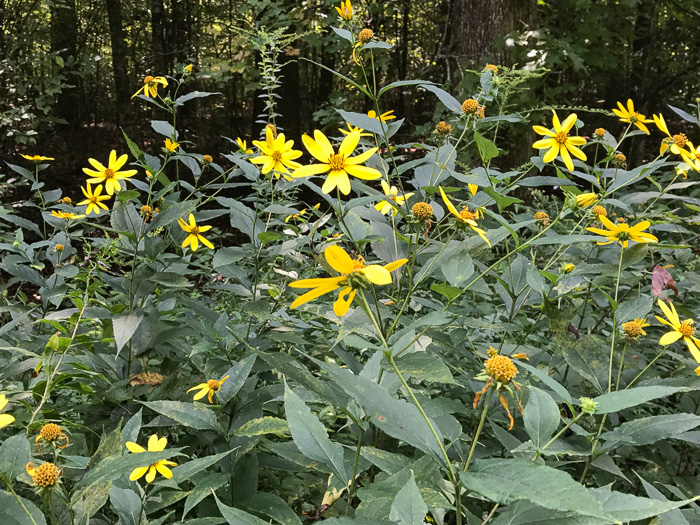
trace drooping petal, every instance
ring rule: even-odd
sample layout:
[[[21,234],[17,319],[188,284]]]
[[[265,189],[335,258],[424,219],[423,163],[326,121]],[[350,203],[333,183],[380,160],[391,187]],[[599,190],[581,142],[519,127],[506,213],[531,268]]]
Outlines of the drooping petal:
[[[460,214],[459,213],[455,207],[449,199],[441,186],[439,188],[442,198],[446,206],[450,212],[451,213],[456,216],[460,218],[461,218]]]
[[[682,337],[681,333],[677,331],[673,331],[665,334],[660,338],[659,344],[665,346],[671,344],[675,342]]]
[[[334,303],[333,308],[335,315],[341,317],[347,313],[356,293],[356,291],[348,287],[341,289],[338,298]]]
[[[697,338],[690,336],[685,336],[684,339],[688,347],[688,348],[696,362],[700,363],[700,351],[697,346],[698,340]]]
[[[145,479],[147,483],[152,483],[154,480],[156,476],[156,470],[155,465],[150,465],[152,466],[148,467],[148,472]]]
[[[567,148],[565,147],[561,147],[560,150],[560,154],[564,163],[568,170],[572,172],[574,171],[574,167],[572,159]]]
[[[201,383],[187,390],[186,393],[188,393],[194,390],[202,389],[204,388],[208,388],[208,383]]]
[[[346,251],[337,244],[334,244],[327,247],[324,252],[324,256],[329,265],[338,272],[342,274],[348,274],[354,272],[354,264],[352,259]]]
[[[201,389],[198,393],[194,395],[193,400],[197,401],[205,397],[210,391],[210,390],[207,385],[205,388]]]
[[[645,124],[638,120],[635,124],[639,129],[643,131],[647,134],[648,134],[649,136],[650,132],[648,128]]]
[[[381,173],[377,170],[373,168],[367,166],[353,165],[345,165],[345,171],[349,174],[363,180],[375,180],[381,177]]]
[[[392,272],[397,269],[399,268],[408,262],[408,259],[404,258],[403,259],[399,259],[390,263],[386,264],[384,267],[388,272]]]
[[[374,284],[379,285],[383,285],[390,284],[392,281],[391,275],[387,269],[380,265],[372,264],[374,265],[369,265],[359,271],[364,274],[367,279]]]
[[[357,146],[359,142],[360,138],[360,131],[354,131],[345,136],[339,148],[338,153],[347,157],[351,155]]]
[[[172,479],[173,475],[171,470],[161,462],[157,462],[155,466],[156,470],[167,479]]]
[[[134,453],[139,453],[144,452],[147,450],[134,442],[128,441],[125,444],[128,450]]]
[[[572,154],[579,159],[583,161],[587,160],[585,153],[574,145],[573,145],[568,142],[567,141],[566,148]]]
[[[315,175],[321,174],[327,172],[330,168],[328,164],[312,164],[310,165],[302,166],[298,168],[293,172],[291,174],[292,177],[297,178],[305,177]]]
[[[662,114],[657,115],[653,114],[653,119],[658,129],[670,137],[671,136],[669,132],[664,118]]]
[[[562,124],[562,131],[566,133],[568,133],[571,128],[573,127],[577,120],[577,116],[574,112],[572,114],[568,116]]]
[[[134,469],[131,473],[128,480],[135,481],[139,479],[145,475],[149,468],[150,467],[141,467]]]
[[[548,150],[545,154],[543,158],[543,162],[546,163],[552,162],[557,156],[559,153],[559,143],[556,143],[556,145],[553,145],[550,150]]]
[[[474,226],[470,226],[472,230],[476,232],[487,244],[491,249],[492,246],[485,234],[485,231],[479,228]]]
[[[293,309],[312,300],[332,291],[336,290],[340,285],[336,283],[330,284],[328,285],[324,287],[319,287],[309,291],[302,295],[297,298],[289,307]]]
[[[673,327],[677,329],[681,325],[680,320],[676,310],[673,304],[667,305],[665,301],[658,299],[657,304],[662,311]]]

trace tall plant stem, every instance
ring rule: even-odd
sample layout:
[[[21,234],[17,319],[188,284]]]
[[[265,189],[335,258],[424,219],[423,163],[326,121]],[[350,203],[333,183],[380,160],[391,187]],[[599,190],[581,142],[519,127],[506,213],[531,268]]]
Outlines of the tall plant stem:
[[[489,391],[483,407],[479,423],[475,432],[465,465],[463,471],[466,472],[470,465],[479,437],[484,425],[488,409],[494,392],[492,387]]]
[[[608,392],[612,391],[612,374],[614,355],[614,347],[617,330],[616,319],[618,294],[622,263],[624,252],[624,248],[621,248],[616,282],[614,298],[615,304],[613,311],[612,333],[611,340],[609,362],[608,387]]]

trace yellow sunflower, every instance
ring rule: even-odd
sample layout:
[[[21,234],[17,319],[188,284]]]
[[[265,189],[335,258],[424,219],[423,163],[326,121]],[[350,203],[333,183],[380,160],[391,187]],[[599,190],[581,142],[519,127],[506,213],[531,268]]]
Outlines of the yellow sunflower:
[[[314,130],[314,139],[307,135],[302,137],[305,146],[311,155],[321,163],[299,167],[292,173],[292,177],[298,178],[330,172],[325,181],[322,188],[323,193],[327,194],[337,187],[339,191],[345,195],[349,194],[351,189],[349,175],[365,180],[375,180],[381,178],[381,173],[376,169],[361,165],[374,155],[377,150],[376,146],[354,157],[350,156],[358,145],[361,135],[359,131],[353,131],[344,138],[336,154],[328,138],[320,130]]]
[[[552,120],[554,131],[538,125],[532,126],[535,132],[548,138],[546,138],[536,141],[532,146],[537,149],[548,149],[543,158],[543,162],[547,163],[552,162],[559,154],[569,171],[573,171],[574,167],[571,154],[583,161],[588,160],[584,152],[578,148],[586,143],[584,137],[573,136],[569,136],[569,132],[577,120],[577,115],[573,114],[569,115],[562,124],[559,119],[555,111],[552,111],[553,115]]]
[[[174,476],[168,467],[178,465],[170,460],[161,460],[147,467],[139,467],[134,469],[129,476],[129,480],[133,481],[137,480],[146,475],[146,482],[150,483],[154,481],[157,472],[163,475],[166,479],[170,479]],[[155,434],[150,436],[148,443],[148,452],[159,452],[165,449],[168,440],[164,437],[159,439]],[[141,453],[147,450],[134,442],[129,441],[125,443],[128,450],[133,453]]]
[[[648,134],[650,134],[649,130],[645,124],[653,122],[652,118],[647,120],[646,116],[635,111],[633,101],[628,99],[626,109],[621,102],[617,102],[619,110],[614,108],[611,110],[619,117],[622,122],[634,124],[638,128]]]
[[[40,162],[44,161],[55,160],[54,158],[37,155],[29,156],[31,155],[20,154],[22,157],[28,160],[35,162]]]
[[[261,173],[266,174],[274,169],[277,178],[282,174],[290,174],[287,168],[296,169],[302,165],[294,161],[302,155],[301,151],[292,149],[294,142],[293,140],[285,141],[285,137],[284,133],[279,133],[275,138],[275,135],[270,127],[266,127],[266,141],[252,141],[259,149],[262,154],[249,160],[256,164],[262,164]]]
[[[687,345],[690,352],[696,362],[700,363],[700,351],[698,347],[700,340],[693,335],[695,331],[694,323],[694,319],[687,319],[681,322],[673,303],[666,304],[663,300],[659,299],[657,303],[668,320],[655,316],[658,321],[672,328],[672,330],[661,337],[659,344],[665,346],[673,343],[682,338]],[[696,375],[700,375],[700,365],[695,370]]]
[[[346,314],[356,294],[356,290],[369,282],[376,285],[383,285],[390,284],[392,280],[390,273],[404,265],[408,259],[400,259],[384,266],[376,264],[366,265],[363,260],[352,259],[344,249],[335,244],[325,248],[324,255],[329,265],[341,275],[335,277],[306,279],[295,281],[288,285],[293,288],[314,288],[299,297],[291,304],[291,308],[295,308],[325,294],[341,288],[338,298],[334,303],[333,309],[335,314],[340,317]]]
[[[697,171],[700,171],[700,145],[696,148],[691,141],[687,141],[687,149],[681,149],[680,152],[683,159],[691,168]]]
[[[669,132],[664,118],[662,114],[657,115],[653,114],[653,119],[658,129],[667,135],[667,138],[663,139],[660,148],[660,154],[663,155],[666,150],[670,148],[671,152],[677,155],[681,155],[681,150],[685,147],[688,142],[687,136],[683,133],[672,135]]]
[[[390,120],[395,119],[394,110],[387,111],[378,116],[375,110],[370,110],[366,115],[371,118],[380,120],[380,121],[385,123]]]
[[[585,228],[591,232],[606,237],[607,241],[598,241],[597,245],[606,245],[617,241],[623,248],[627,248],[629,240],[641,243],[658,242],[658,238],[653,235],[644,232],[650,225],[650,221],[643,221],[633,226],[623,222],[619,224],[612,223],[607,217],[600,215],[599,219],[608,230],[591,227]]]
[[[201,233],[207,231],[213,227],[211,226],[198,226],[195,221],[193,214],[189,213],[189,224],[181,218],[178,219],[178,223],[183,230],[188,234],[181,246],[184,248],[191,244],[192,251],[196,251],[198,247],[199,242],[211,249],[214,249],[213,244],[202,236]]]
[[[155,99],[158,94],[158,85],[162,85],[164,88],[168,86],[168,82],[164,77],[160,76],[155,77],[151,76],[146,76],[143,82],[143,86],[131,97],[132,99],[138,95],[142,92],[148,98],[149,96]]]
[[[100,201],[110,200],[108,199],[112,198],[108,195],[101,195],[103,187],[102,185],[98,185],[93,192],[89,181],[87,184],[87,189],[81,186],[81,190],[87,199],[77,203],[77,205],[87,205],[85,212],[86,216],[94,212],[98,216],[100,213],[100,208],[108,211],[108,207]]]
[[[469,211],[467,207],[463,208],[461,212],[457,211],[456,207],[453,205],[445,193],[441,186],[439,187],[444,203],[450,212],[460,223],[468,226],[482,238],[490,248],[492,246],[485,234],[484,230],[479,228],[475,220],[475,214]]]
[[[345,0],[341,2],[340,7],[335,7],[336,10],[341,18],[347,21],[351,20],[353,16],[353,11],[352,6],[350,0]]]
[[[220,390],[221,386],[229,377],[229,375],[227,375],[220,380],[211,379],[204,383],[201,383],[189,389],[187,392],[188,393],[194,390],[201,390],[193,396],[193,400],[198,400],[208,395],[208,399],[210,403],[213,403],[213,395]]]
[[[375,207],[379,212],[385,215],[391,211],[396,215],[398,211],[396,207],[392,205],[389,201],[393,202],[397,205],[403,205],[407,199],[411,197],[414,193],[409,193],[402,196],[398,196],[398,190],[396,186],[390,186],[386,181],[382,180],[381,185],[387,200],[384,200],[376,204]]]
[[[86,181],[90,183],[104,183],[106,191],[108,195],[113,195],[115,191],[121,191],[121,186],[118,180],[124,180],[136,174],[138,170],[133,170],[119,171],[128,160],[128,155],[124,154],[117,158],[116,150],[111,150],[107,168],[95,159],[89,157],[88,162],[96,169],[83,168],[83,172],[92,177]]]

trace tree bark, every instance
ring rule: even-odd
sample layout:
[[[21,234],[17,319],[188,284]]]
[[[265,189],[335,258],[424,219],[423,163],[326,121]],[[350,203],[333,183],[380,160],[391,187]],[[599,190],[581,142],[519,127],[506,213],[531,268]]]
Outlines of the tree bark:
[[[57,97],[55,109],[57,115],[66,121],[69,128],[74,129],[78,128],[81,122],[80,109],[80,77],[76,75],[70,75],[72,68],[72,64],[77,61],[78,21],[75,0],[57,0],[51,6],[51,43],[52,51],[56,53],[68,67],[57,65],[58,70],[67,71],[69,75],[66,79],[68,84]]]
[[[152,52],[153,76],[169,74],[168,64],[166,52],[165,37],[165,10],[163,0],[151,0]]]
[[[132,87],[128,74],[127,63],[127,45],[124,38],[124,34],[122,12],[122,0],[105,0],[106,9],[108,18],[110,37],[112,52],[112,62],[115,87],[115,96],[118,110],[117,115],[117,121],[120,126],[124,123],[129,121],[129,116],[131,112],[131,106],[130,102]]]

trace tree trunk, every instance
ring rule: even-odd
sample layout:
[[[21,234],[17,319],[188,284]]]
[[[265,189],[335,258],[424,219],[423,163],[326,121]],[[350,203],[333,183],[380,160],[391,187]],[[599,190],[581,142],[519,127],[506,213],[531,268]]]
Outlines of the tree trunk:
[[[153,76],[165,75],[169,73],[166,53],[165,36],[165,10],[163,0],[151,0],[152,47],[152,52]]]
[[[124,123],[128,122],[131,111],[130,99],[132,94],[132,86],[128,75],[127,64],[127,45],[124,38],[123,22],[122,17],[122,0],[105,0],[106,9],[108,18],[110,36],[112,52],[112,61],[117,107],[117,122],[120,126]]]
[[[52,51],[69,66],[64,69],[61,65],[59,68],[70,73],[73,69],[73,65],[77,60],[78,23],[75,0],[58,0],[51,5],[51,41]],[[57,116],[65,120],[70,129],[77,129],[80,125],[80,89],[79,84],[80,78],[76,75],[71,75],[66,79],[68,84],[58,95],[55,109]]]
[[[467,61],[474,65],[484,65],[478,63],[488,56],[492,62],[507,65],[507,52],[494,52],[492,47],[496,38],[520,28],[524,25],[530,25],[534,22],[536,5],[535,0],[453,0],[451,8],[450,44],[449,49],[455,65],[459,67],[463,62]]]

